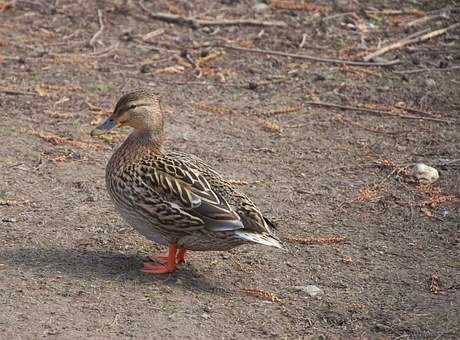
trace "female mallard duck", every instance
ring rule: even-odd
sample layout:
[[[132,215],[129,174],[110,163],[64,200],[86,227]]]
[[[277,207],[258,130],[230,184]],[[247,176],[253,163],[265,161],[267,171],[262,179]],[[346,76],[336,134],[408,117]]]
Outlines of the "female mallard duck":
[[[112,156],[106,168],[106,181],[107,189],[115,206],[125,221],[147,238],[161,244],[169,244],[168,254],[151,258],[160,261],[159,265],[144,263],[142,272],[156,274],[173,272],[177,264],[184,261],[186,250],[227,250],[246,243],[257,243],[281,248],[281,244],[272,231],[273,226],[247,197],[235,189],[219,174],[197,157],[183,153],[165,151],[163,147],[164,139],[164,119],[159,97],[148,90],[139,90],[125,95],[119,100],[111,116],[91,132],[93,136],[116,127],[127,125],[135,129]]]

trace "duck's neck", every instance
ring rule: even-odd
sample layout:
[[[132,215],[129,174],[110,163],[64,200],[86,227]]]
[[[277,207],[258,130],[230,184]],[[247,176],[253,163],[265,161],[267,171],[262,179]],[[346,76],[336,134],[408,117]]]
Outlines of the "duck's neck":
[[[121,160],[125,162],[134,160],[140,156],[147,154],[163,154],[164,150],[163,146],[164,140],[164,135],[162,132],[160,133],[149,130],[134,130],[128,137],[115,153],[114,158]]]
[[[146,148],[157,151],[163,152],[164,134],[165,133],[157,131],[149,130],[134,130],[128,137],[126,141],[127,142],[131,143],[136,146],[142,148]]]

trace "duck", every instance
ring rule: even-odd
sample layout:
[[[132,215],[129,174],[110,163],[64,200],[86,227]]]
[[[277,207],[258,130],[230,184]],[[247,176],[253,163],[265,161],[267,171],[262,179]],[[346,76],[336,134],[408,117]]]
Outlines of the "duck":
[[[132,227],[149,240],[169,247],[166,255],[149,256],[149,261],[144,262],[141,271],[148,274],[159,274],[170,273],[176,270],[177,265],[184,262],[188,251],[226,251],[245,244],[258,244],[279,248],[283,248],[279,238],[274,233],[275,226],[244,193],[238,191],[232,183],[197,156],[177,151],[165,150],[165,117],[160,101],[160,96],[149,89],[141,89],[124,94],[118,101],[111,115],[89,133],[94,137],[123,126],[130,126],[133,130],[112,155],[107,164],[105,174],[106,188],[115,208],[128,225]]]

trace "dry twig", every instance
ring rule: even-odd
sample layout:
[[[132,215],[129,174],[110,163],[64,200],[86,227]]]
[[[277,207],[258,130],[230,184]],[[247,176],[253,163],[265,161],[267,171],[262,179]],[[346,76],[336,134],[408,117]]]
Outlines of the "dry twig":
[[[443,123],[460,125],[460,121],[440,119],[441,118],[415,116],[398,114],[387,111],[357,107],[348,106],[322,102],[307,101],[303,104],[318,106],[329,107],[345,110],[350,110],[370,113],[379,115],[383,115],[400,118],[404,119],[415,120],[422,120],[438,122]]]
[[[5,89],[0,89],[0,93],[2,93],[8,95],[24,95],[35,96],[36,94],[37,93],[21,91]]]
[[[374,52],[367,55],[362,59],[367,62],[390,51],[394,50],[399,49],[408,45],[422,42],[445,33],[448,31],[460,26],[459,22],[448,27],[430,32],[422,35],[419,34],[422,32],[418,32],[410,36],[400,40],[392,44],[383,47],[379,49]]]
[[[95,51],[95,45],[98,38],[103,32],[104,28],[105,28],[102,15],[102,11],[99,9],[97,10],[99,25],[99,30],[95,33],[91,39],[90,39],[89,44]]]
[[[392,73],[401,74],[411,74],[424,72],[443,71],[450,71],[460,69],[460,66],[452,66],[454,67],[444,68],[431,68],[419,69],[405,70],[399,71],[395,71]]]
[[[323,58],[305,55],[275,51],[271,50],[267,50],[248,48],[233,46],[224,44],[219,46],[224,48],[229,49],[247,52],[254,53],[271,55],[275,55],[294,58],[314,61],[319,62],[337,64],[343,64],[359,66],[389,66],[394,65],[400,63],[400,61],[396,60],[385,62],[364,62],[334,59]]]
[[[279,21],[259,21],[251,19],[218,20],[205,20],[197,19],[193,17],[185,17],[173,14],[167,13],[155,13],[146,8],[142,0],[139,1],[139,5],[151,18],[171,23],[175,23],[179,24],[188,25],[194,28],[198,28],[204,26],[238,26],[242,25],[251,26],[271,26],[284,27],[288,25],[285,22]]]
[[[371,15],[380,15],[393,16],[408,15],[412,15],[419,16],[420,17],[425,15],[425,12],[416,9],[412,9],[394,10],[384,9],[386,10],[365,10],[366,14]]]

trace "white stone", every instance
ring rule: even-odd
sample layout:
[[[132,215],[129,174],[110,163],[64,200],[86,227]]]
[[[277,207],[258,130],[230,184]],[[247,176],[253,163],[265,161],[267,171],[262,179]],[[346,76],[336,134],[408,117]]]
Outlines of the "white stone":
[[[263,3],[257,3],[253,6],[253,11],[254,9],[255,13],[264,13],[270,10],[270,8],[267,4]]]
[[[430,184],[433,183],[439,179],[439,175],[438,170],[423,163],[417,163],[413,168],[411,173],[414,178],[421,182]]]
[[[323,293],[323,291],[318,287],[314,285],[307,285],[305,286],[298,286],[292,287],[296,290],[306,294],[312,297],[314,297]]]

